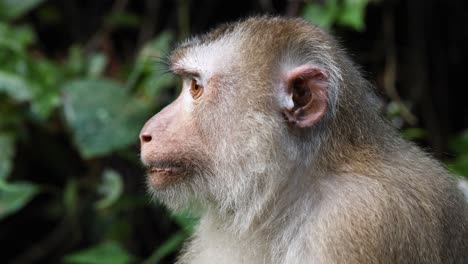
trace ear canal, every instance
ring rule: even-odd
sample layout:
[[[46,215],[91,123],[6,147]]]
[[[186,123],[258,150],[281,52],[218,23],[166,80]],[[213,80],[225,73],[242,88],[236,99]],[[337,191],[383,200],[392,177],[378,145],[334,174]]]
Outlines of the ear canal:
[[[328,76],[325,70],[313,65],[303,65],[289,71],[286,75],[285,85],[286,89],[286,94],[292,98],[293,104],[293,108],[284,109],[283,113],[290,124],[303,128],[312,126],[319,121],[326,111],[328,102],[327,96]]]

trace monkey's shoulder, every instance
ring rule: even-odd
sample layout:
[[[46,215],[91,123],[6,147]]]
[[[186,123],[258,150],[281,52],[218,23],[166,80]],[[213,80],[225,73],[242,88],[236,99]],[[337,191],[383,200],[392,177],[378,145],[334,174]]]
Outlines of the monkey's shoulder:
[[[318,235],[318,240],[326,242],[319,245],[321,250],[326,251],[328,256],[333,256],[333,263],[379,263],[379,260],[386,259],[390,256],[397,263],[457,263],[452,257],[460,254],[452,251],[462,248],[468,248],[468,233],[467,204],[450,175],[436,165],[433,172],[425,170],[399,168],[387,169],[384,174],[375,169],[374,175],[351,174],[329,177],[324,185],[323,194],[326,198],[318,211],[317,216],[322,221],[312,221],[311,228],[311,233]],[[452,247],[440,247],[440,239]]]

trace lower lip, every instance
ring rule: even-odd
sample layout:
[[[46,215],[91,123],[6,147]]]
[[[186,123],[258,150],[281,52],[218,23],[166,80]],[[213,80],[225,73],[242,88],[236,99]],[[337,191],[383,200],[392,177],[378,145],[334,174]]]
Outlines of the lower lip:
[[[152,187],[157,189],[160,188],[164,187],[180,180],[182,173],[181,169],[179,168],[173,167],[175,168],[151,168],[148,173],[149,181]]]

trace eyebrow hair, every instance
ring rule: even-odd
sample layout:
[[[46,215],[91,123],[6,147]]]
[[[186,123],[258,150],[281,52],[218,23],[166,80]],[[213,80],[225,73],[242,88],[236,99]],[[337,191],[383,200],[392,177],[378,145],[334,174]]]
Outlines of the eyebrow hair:
[[[189,76],[200,77],[200,73],[197,71],[193,69],[190,69],[186,67],[183,65],[175,63],[170,65],[169,70],[173,73],[180,76]]]

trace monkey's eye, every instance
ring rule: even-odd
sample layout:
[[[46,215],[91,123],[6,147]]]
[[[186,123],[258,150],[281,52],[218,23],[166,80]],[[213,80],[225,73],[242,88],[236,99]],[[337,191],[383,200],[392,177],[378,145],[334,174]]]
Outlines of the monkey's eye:
[[[190,92],[193,98],[196,99],[201,96],[203,89],[203,87],[197,80],[193,79],[191,81],[190,88]]]

